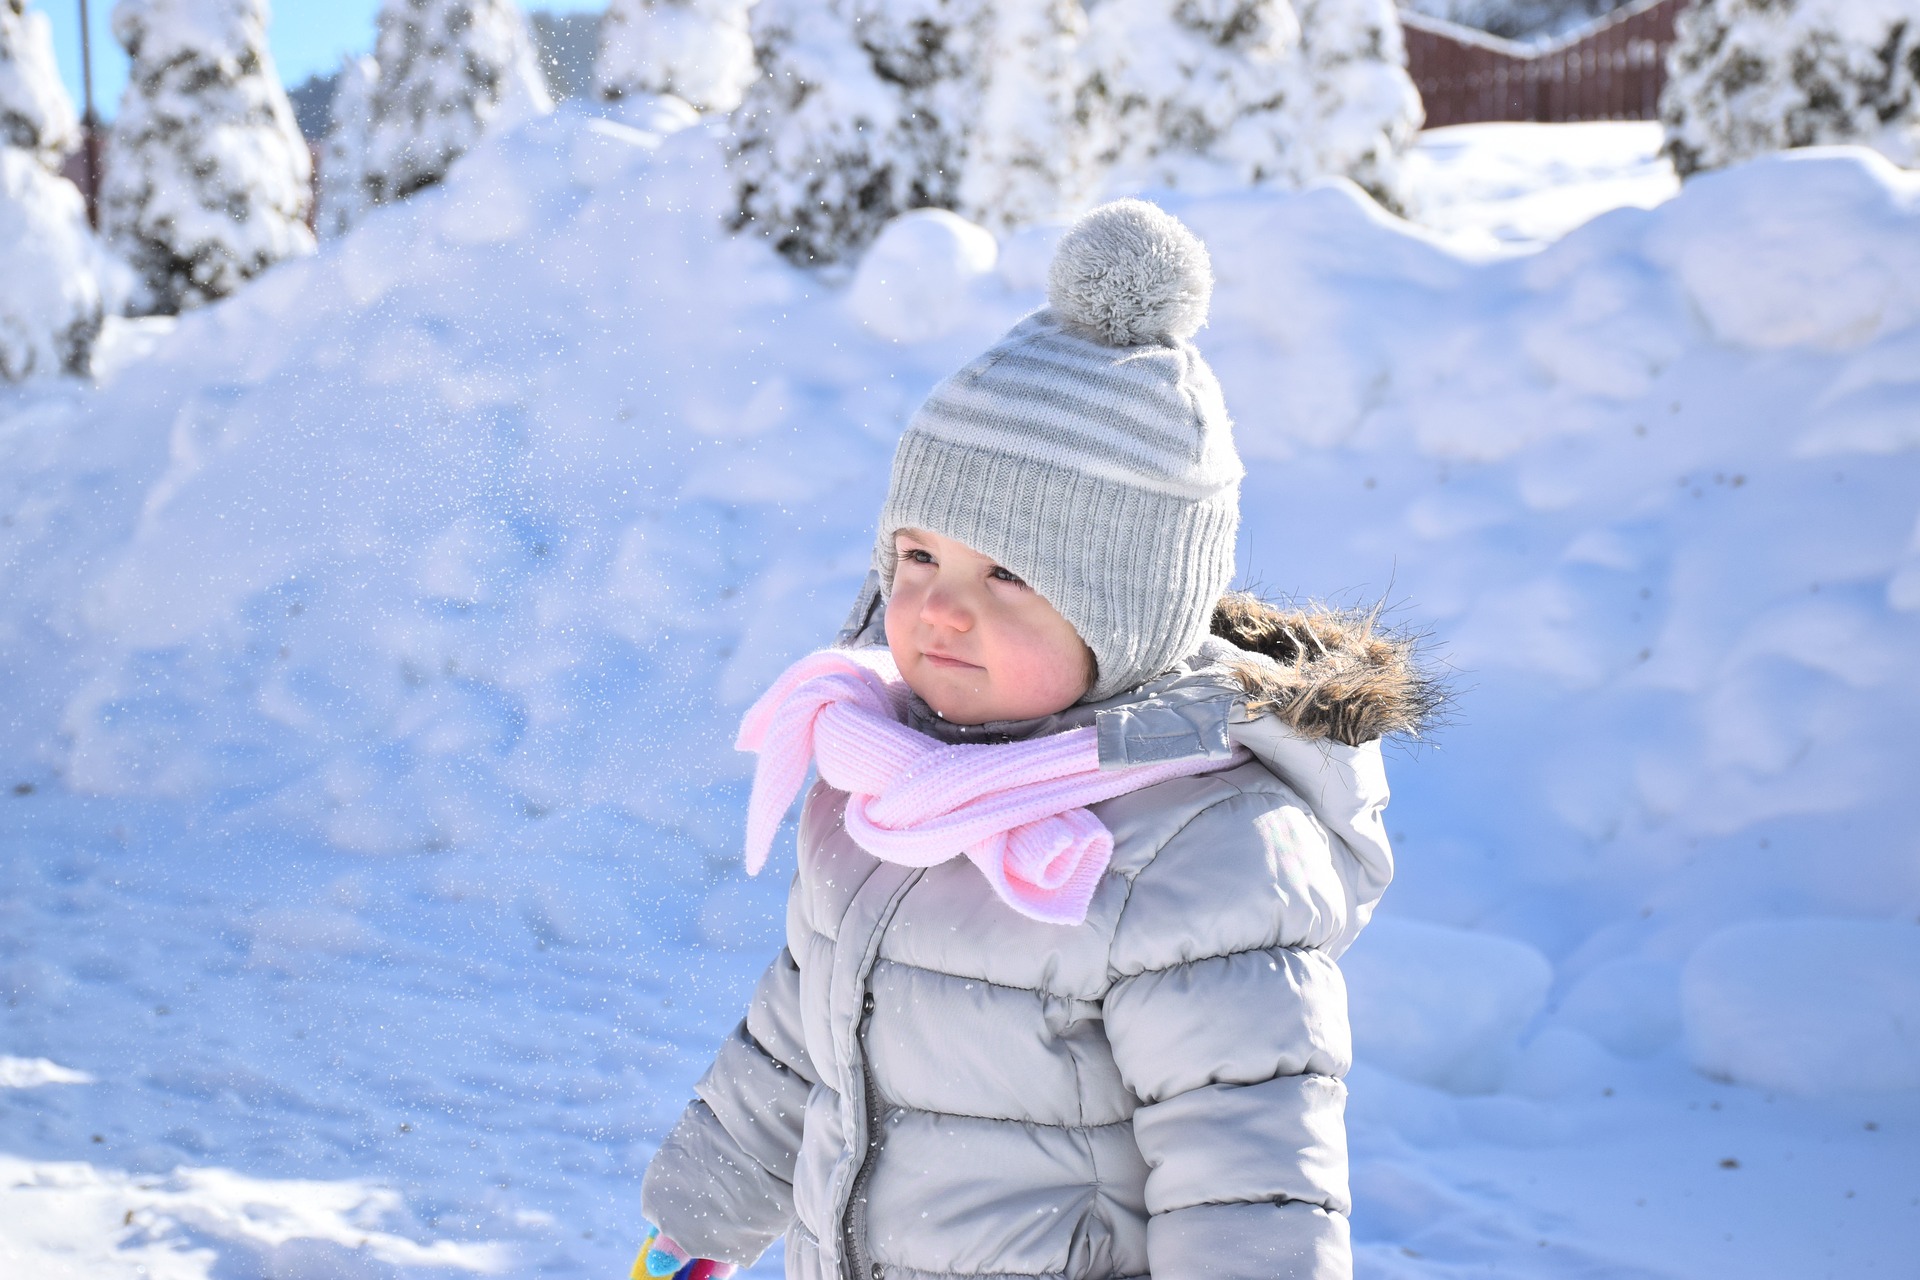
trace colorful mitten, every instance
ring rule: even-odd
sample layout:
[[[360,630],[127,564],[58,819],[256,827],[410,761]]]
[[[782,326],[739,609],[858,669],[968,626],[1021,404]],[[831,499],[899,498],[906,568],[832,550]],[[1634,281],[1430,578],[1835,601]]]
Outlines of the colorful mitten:
[[[649,1229],[630,1272],[630,1280],[662,1280],[667,1277],[677,1280],[728,1280],[737,1268],[732,1264],[706,1259],[693,1258],[680,1246],[650,1223]]]

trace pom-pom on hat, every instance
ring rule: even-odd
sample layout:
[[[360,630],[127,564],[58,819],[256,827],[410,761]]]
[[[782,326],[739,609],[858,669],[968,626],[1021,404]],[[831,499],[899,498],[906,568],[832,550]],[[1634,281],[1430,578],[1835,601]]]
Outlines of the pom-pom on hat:
[[[1061,239],[1049,271],[1048,306],[1022,320],[998,343],[936,387],[913,417],[897,448],[873,558],[883,592],[891,594],[897,529],[920,528],[962,541],[1022,577],[1070,621],[1095,655],[1098,671],[1087,701],[1105,700],[1170,669],[1198,648],[1233,571],[1241,467],[1218,382],[1189,339],[1204,324],[1213,281],[1206,248],[1179,220],[1143,200],[1121,200],[1086,213]]]

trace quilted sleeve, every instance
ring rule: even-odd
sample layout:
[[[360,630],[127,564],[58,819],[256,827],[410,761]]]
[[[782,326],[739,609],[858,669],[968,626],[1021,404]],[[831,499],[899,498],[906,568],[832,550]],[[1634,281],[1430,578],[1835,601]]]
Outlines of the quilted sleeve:
[[[1137,876],[1115,932],[1114,980],[1104,1004],[1107,1030],[1121,1075],[1143,1104],[1133,1118],[1135,1137],[1147,1165],[1148,1251],[1152,1275],[1215,1280],[1346,1280],[1351,1274],[1343,1077],[1352,1059],[1344,983],[1325,945],[1346,933],[1346,894],[1328,834],[1291,792],[1242,790],[1203,809]]]
[[[790,953],[783,949],[761,978],[746,1017],[725,1042],[695,1089],[696,1095],[649,1165],[642,1184],[642,1207],[647,1218],[695,1256],[750,1266],[787,1227],[794,1216],[792,1184],[807,1096],[816,1079],[801,1033],[799,971]]]

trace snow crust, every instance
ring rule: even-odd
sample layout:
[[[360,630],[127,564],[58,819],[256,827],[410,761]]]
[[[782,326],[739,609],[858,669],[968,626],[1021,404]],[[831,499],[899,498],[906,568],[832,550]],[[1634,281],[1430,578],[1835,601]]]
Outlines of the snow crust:
[[[660,129],[560,112],[483,139],[443,182],[174,326],[115,337],[117,373],[98,391],[60,384],[0,391],[0,908],[0,1052],[88,1073],[96,1084],[0,1092],[0,1149],[27,1166],[5,1177],[0,1236],[78,1252],[86,1274],[293,1272],[306,1239],[325,1265],[406,1276],[424,1254],[333,1254],[373,1189],[398,1197],[371,1228],[421,1250],[483,1250],[510,1274],[604,1275],[630,1261],[639,1171],[780,938],[780,877],[741,875],[737,839],[748,762],[729,748],[738,712],[784,664],[832,635],[862,576],[894,439],[925,391],[1039,302],[1043,235],[1015,237],[923,341],[873,334],[845,291],[725,228],[736,204],[719,122]],[[1911,726],[1920,714],[1920,316],[1907,257],[1920,229],[1914,177],[1855,149],[1733,167],[1649,208],[1617,208],[1531,252],[1392,218],[1348,184],[1161,197],[1206,241],[1218,278],[1202,347],[1224,384],[1246,465],[1241,579],[1276,595],[1330,594],[1430,628],[1463,687],[1455,724],[1392,761],[1398,880],[1350,957],[1361,1051],[1350,1103],[1360,1272],[1374,1277],[1874,1274],[1905,1259],[1920,1181],[1920,1102],[1900,1039],[1862,1035],[1852,1093],[1721,1082],[1692,1067],[1700,1044],[1735,1082],[1778,1070],[1752,1031],[1812,1018],[1851,973],[1906,1001],[1900,948],[1859,942],[1794,987],[1733,973],[1723,930],[1904,930],[1920,908]],[[174,1178],[205,1215],[148,1237],[123,1218],[147,1181]],[[295,1183],[335,1189],[271,1247],[222,1205],[303,1201]],[[1403,998],[1439,973],[1456,980],[1430,1004]],[[1461,187],[1518,172],[1503,156]]]

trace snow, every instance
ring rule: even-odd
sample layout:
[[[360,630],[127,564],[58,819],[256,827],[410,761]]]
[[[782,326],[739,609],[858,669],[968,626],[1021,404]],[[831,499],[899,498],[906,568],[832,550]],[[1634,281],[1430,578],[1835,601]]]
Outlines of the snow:
[[[66,1068],[45,1058],[23,1058],[0,1055],[0,1088],[26,1089],[52,1084],[95,1084],[95,1078],[85,1073]]]
[[[94,1083],[0,1090],[0,1236],[30,1274],[295,1275],[618,1274],[638,1237],[638,1176],[780,936],[781,877],[744,878],[737,855],[747,762],[729,747],[739,711],[787,661],[833,634],[861,579],[894,438],[929,387],[1039,301],[1046,228],[1012,237],[924,341],[871,333],[845,286],[789,268],[760,236],[727,232],[737,201],[719,122],[625,112],[614,122],[563,109],[486,138],[439,184],[172,326],[108,327],[111,377],[0,391],[0,1051],[89,1075]],[[1162,197],[1208,241],[1219,280],[1203,346],[1225,386],[1248,467],[1241,577],[1271,593],[1388,601],[1388,619],[1430,628],[1461,689],[1452,725],[1391,761],[1399,879],[1351,955],[1361,1059],[1349,1083],[1360,1276],[1901,1276],[1920,1226],[1920,1089],[1899,1087],[1912,1049],[1825,987],[1859,973],[1910,1000],[1903,950],[1868,940],[1757,992],[1713,959],[1729,929],[1904,931],[1920,911],[1911,725],[1920,711],[1920,471],[1914,178],[1856,150],[1767,159],[1559,231],[1548,225],[1644,161],[1616,132],[1541,128],[1450,139],[1451,226],[1402,223],[1343,183]],[[1802,1092],[1695,1070],[1700,1038],[1734,1047],[1829,1005],[1858,1034],[1853,1090]],[[1377,1013],[1438,974],[1482,1037],[1414,1008],[1403,1036]],[[1487,231],[1567,172],[1590,188],[1508,238]]]
[[[1681,182],[1662,153],[1662,128],[1655,122],[1578,122],[1544,128],[1532,123],[1491,123],[1460,125],[1422,131],[1404,160],[1407,185],[1419,195],[1412,215],[1423,225],[1441,231],[1460,249],[1477,242],[1487,254],[1542,247],[1607,211],[1624,207],[1650,208],[1673,198]]]
[[[1682,983],[1690,1059],[1703,1073],[1759,1087],[1808,1094],[1920,1089],[1920,922],[1894,921],[1795,919],[1744,922],[1713,934],[1688,959]]]
[[[44,1280],[88,1280],[135,1275],[155,1280],[199,1280],[215,1264],[225,1273],[278,1277],[391,1275],[400,1272],[449,1276],[498,1274],[508,1257],[498,1246],[439,1241],[427,1246],[379,1228],[389,1220],[407,1216],[400,1196],[392,1190],[353,1183],[252,1179],[225,1169],[177,1170],[166,1176],[133,1176],[80,1162],[32,1163],[0,1153],[0,1181],[10,1192],[0,1203],[0,1259],[9,1274]]]

